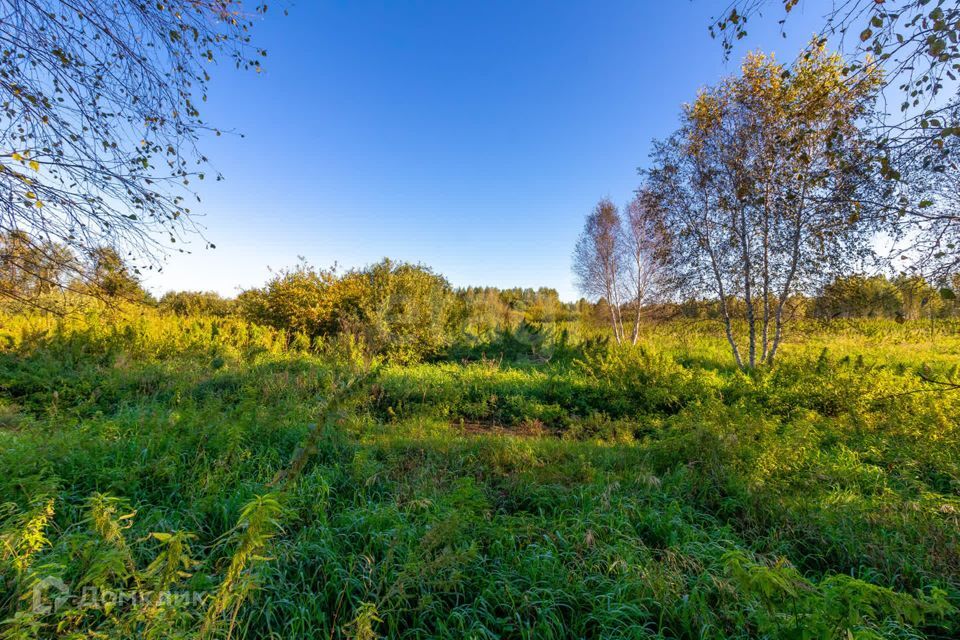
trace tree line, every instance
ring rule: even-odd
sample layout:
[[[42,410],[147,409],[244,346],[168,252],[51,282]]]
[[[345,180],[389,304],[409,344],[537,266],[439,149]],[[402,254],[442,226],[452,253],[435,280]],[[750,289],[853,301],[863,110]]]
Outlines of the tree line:
[[[618,264],[632,280],[614,283],[623,295],[619,300],[602,295],[595,300],[563,301],[553,288],[455,287],[429,267],[386,259],[362,268],[346,270],[316,268],[304,262],[277,272],[262,286],[247,289],[232,297],[201,291],[169,291],[157,299],[144,289],[139,274],[111,249],[105,247],[86,260],[73,256],[68,248],[52,246],[41,252],[15,235],[0,235],[0,286],[7,310],[41,308],[63,314],[83,307],[98,299],[112,306],[145,306],[181,316],[236,317],[285,331],[289,340],[304,348],[342,347],[397,362],[413,362],[440,356],[452,347],[499,340],[502,333],[524,327],[536,333],[536,326],[578,327],[584,336],[610,332],[614,340],[633,342],[645,323],[683,319],[729,321],[733,327],[746,324],[750,314],[743,298],[688,297],[669,302],[647,292],[670,284],[664,256],[649,254],[637,268],[636,252],[623,251],[636,236],[626,230],[642,218],[636,200],[620,215],[608,200],[594,211],[600,225],[618,221]],[[788,319],[886,318],[903,321],[960,317],[960,276],[954,277],[949,286],[935,287],[919,276],[842,275],[826,283],[813,295],[793,294],[782,306]],[[640,286],[640,297],[629,297]],[[612,328],[613,318],[622,324]]]
[[[55,312],[61,310],[63,295],[79,294],[96,298],[124,299],[140,303],[150,297],[140,284],[138,271],[127,262],[112,246],[93,246],[80,253],[63,244],[53,241],[38,242],[23,231],[0,232],[0,300],[6,299],[22,307],[36,307]]]

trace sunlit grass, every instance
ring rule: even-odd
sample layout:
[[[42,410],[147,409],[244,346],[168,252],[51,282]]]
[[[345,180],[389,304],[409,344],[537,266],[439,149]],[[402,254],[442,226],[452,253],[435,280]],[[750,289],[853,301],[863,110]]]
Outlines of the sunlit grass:
[[[58,321],[5,315],[0,360],[0,519],[4,638],[99,632],[106,637],[313,637],[506,638],[787,637],[806,629],[809,637],[950,637],[960,631],[960,393],[937,392],[919,377],[954,376],[960,340],[953,327],[871,322],[797,327],[774,371],[737,372],[716,327],[703,323],[649,327],[639,348],[582,347],[542,348],[534,358],[497,358],[493,344],[483,359],[380,366],[364,397],[332,415],[322,408],[352,364],[340,355],[288,348],[284,335],[234,320],[146,314]],[[78,591],[87,585],[131,590],[139,582],[202,593],[200,604],[162,609],[137,607],[30,615],[31,580],[57,575]],[[310,423],[324,424],[301,474],[289,485],[272,483],[308,439]],[[160,572],[158,559],[179,562],[181,574]]]

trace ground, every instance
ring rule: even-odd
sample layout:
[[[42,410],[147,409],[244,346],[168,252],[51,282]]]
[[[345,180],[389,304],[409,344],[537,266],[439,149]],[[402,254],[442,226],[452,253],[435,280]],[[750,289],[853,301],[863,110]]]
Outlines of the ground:
[[[650,326],[636,349],[556,337],[539,342],[535,353],[499,353],[496,341],[460,350],[456,356],[413,365],[367,362],[348,349],[291,349],[281,334],[234,319],[163,316],[150,312],[69,320],[7,315],[0,326],[0,562],[6,576],[0,586],[0,638],[41,637],[97,632],[103,637],[702,638],[753,637],[957,637],[960,625],[960,392],[925,380],[953,380],[960,358],[958,326],[857,321],[795,326],[775,368],[748,373],[735,370],[718,327],[705,321]],[[197,593],[196,599],[110,606],[72,601],[55,611],[32,610],[33,585],[54,575],[75,594],[83,590]]]

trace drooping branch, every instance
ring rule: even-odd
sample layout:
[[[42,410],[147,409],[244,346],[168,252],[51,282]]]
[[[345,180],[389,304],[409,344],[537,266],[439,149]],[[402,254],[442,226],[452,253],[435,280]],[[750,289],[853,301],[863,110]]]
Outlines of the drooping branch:
[[[239,0],[174,0],[158,3],[123,0],[107,3],[96,0],[0,0],[0,234],[20,233],[70,249],[81,256],[98,247],[112,246],[140,267],[155,267],[158,258],[199,229],[193,207],[199,200],[193,185],[212,169],[198,146],[205,133],[221,133],[201,116],[198,106],[207,99],[208,68],[226,58],[239,68],[257,69],[266,52],[251,45],[249,30],[266,5],[248,7]]]

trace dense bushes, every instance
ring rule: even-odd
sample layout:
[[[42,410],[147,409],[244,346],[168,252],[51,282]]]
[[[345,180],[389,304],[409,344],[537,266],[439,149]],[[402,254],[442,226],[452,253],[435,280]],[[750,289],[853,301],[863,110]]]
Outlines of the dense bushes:
[[[236,310],[236,303],[234,299],[225,298],[214,292],[178,291],[180,292],[169,292],[163,295],[158,303],[158,308],[163,311],[168,311],[181,316],[203,315],[225,317],[234,314]]]
[[[305,264],[280,273],[262,289],[246,291],[237,299],[241,313],[250,320],[307,336],[311,340],[337,338],[343,336],[358,340],[371,354],[384,356],[396,362],[416,361],[437,353],[450,342],[454,318],[454,295],[446,280],[425,267],[385,260],[362,270],[352,270],[341,275],[332,270],[319,270]]]

